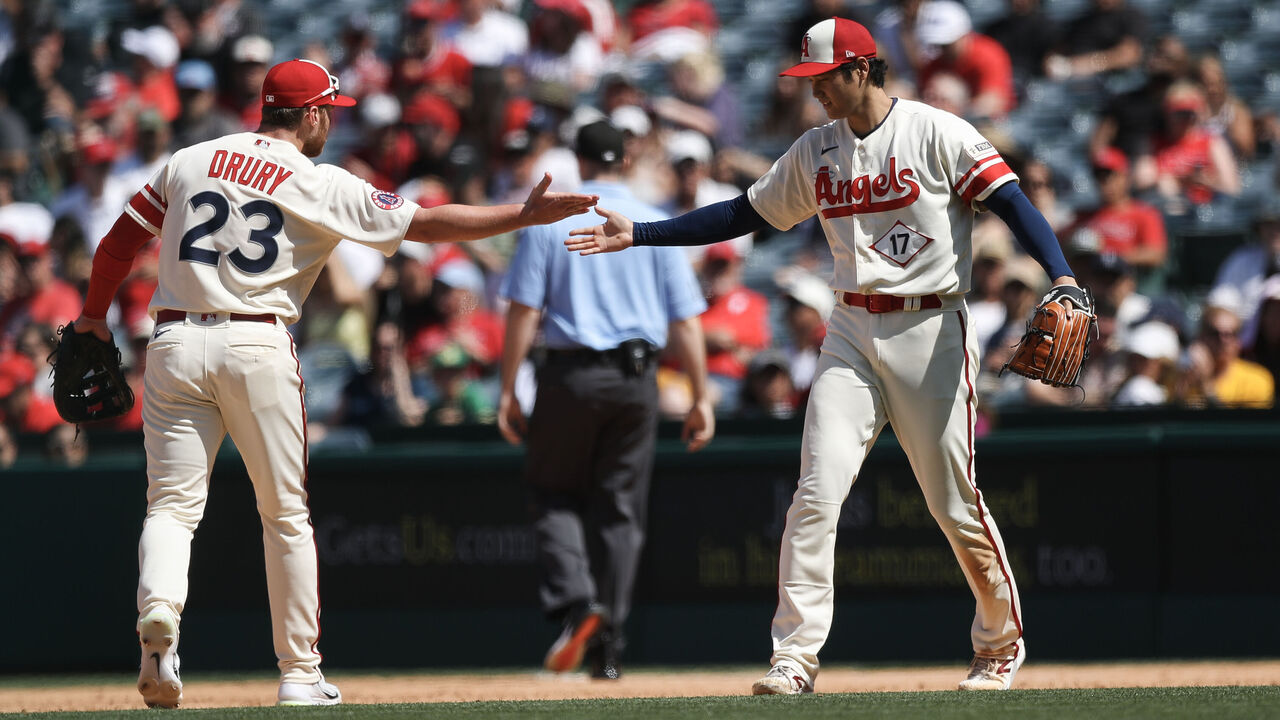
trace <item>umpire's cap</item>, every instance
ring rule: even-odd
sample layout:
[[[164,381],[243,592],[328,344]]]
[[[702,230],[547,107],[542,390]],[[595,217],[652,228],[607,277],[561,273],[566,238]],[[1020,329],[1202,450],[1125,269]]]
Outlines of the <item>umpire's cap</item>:
[[[808,77],[822,74],[858,58],[859,57],[876,57],[876,45],[869,31],[862,24],[836,16],[813,25],[803,37],[801,62],[782,72],[782,76]]]
[[[580,157],[606,165],[611,165],[622,160],[624,153],[624,137],[621,131],[616,128],[606,120],[599,120],[590,123],[579,129],[576,139],[575,150]]]

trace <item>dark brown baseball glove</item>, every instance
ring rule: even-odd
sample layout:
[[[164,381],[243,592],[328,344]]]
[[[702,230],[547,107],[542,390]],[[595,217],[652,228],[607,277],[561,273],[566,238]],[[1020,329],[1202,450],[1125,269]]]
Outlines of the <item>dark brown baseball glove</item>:
[[[114,342],[101,340],[92,333],[77,333],[72,323],[59,329],[60,340],[50,359],[54,369],[53,397],[58,414],[67,422],[76,424],[108,420],[127,413],[134,405],[134,394],[125,379],[121,366],[121,354]]]
[[[1036,308],[1027,324],[1027,329],[1013,353],[1012,357],[1002,368],[1056,387],[1077,387],[1083,363],[1089,355],[1088,346],[1098,334],[1097,321],[1092,298],[1086,289],[1068,285],[1059,285],[1051,288]]]

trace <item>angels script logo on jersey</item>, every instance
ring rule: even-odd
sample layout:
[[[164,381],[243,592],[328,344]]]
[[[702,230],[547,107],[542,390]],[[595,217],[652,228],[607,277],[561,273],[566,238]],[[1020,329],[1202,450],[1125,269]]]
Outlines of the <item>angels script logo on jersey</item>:
[[[815,195],[823,217],[828,219],[853,215],[891,211],[911,205],[920,196],[920,185],[914,180],[915,172],[909,168],[898,169],[896,157],[890,157],[887,173],[875,175],[863,175],[850,179],[833,179],[830,167],[825,165],[818,169],[815,179]]]
[[[375,190],[371,197],[375,205],[384,210],[392,210],[401,206],[404,202],[402,197],[395,193],[387,191]]]

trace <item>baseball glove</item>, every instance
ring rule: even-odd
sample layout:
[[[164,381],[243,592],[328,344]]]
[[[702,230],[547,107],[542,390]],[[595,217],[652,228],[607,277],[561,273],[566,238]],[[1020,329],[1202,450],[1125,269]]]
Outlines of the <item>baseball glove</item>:
[[[1087,290],[1068,285],[1059,285],[1051,288],[1036,308],[1027,324],[1027,330],[1017,345],[1011,358],[1002,368],[1001,373],[1006,369],[1056,387],[1077,387],[1083,361],[1089,356],[1088,346],[1098,334],[1097,321],[1092,299]],[[1063,299],[1071,301],[1069,310]]]
[[[77,424],[111,419],[127,413],[134,405],[134,395],[121,370],[121,354],[114,342],[101,340],[92,333],[77,333],[72,323],[59,329],[60,340],[50,359],[54,373],[53,396],[58,414],[67,422]]]

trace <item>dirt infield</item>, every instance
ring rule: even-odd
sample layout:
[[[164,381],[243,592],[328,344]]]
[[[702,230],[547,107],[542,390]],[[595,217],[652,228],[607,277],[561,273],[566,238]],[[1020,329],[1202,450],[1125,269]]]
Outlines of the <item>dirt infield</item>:
[[[751,670],[658,672],[636,671],[615,682],[589,680],[581,676],[556,677],[531,673],[483,674],[364,675],[336,673],[329,678],[341,687],[346,703],[355,704],[633,697],[667,697],[737,695],[745,694],[764,668]],[[1186,662],[1151,664],[1040,665],[1028,664],[1018,675],[1016,687],[1024,689],[1246,685],[1280,685],[1280,661],[1252,661],[1248,662]],[[141,700],[128,678],[116,684],[0,688],[0,712],[25,712],[141,709]],[[824,670],[818,682],[818,691],[828,693],[951,690],[962,676],[964,665],[902,669],[865,669],[835,668]],[[197,679],[186,683],[184,708],[211,708],[273,705],[277,686],[271,681],[227,682],[203,682]]]

